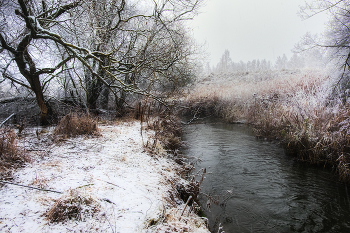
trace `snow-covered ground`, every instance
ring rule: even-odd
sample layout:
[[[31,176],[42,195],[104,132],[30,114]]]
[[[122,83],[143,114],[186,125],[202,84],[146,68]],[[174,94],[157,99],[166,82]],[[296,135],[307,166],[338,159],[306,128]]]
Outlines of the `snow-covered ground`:
[[[89,138],[83,137],[66,139],[53,143],[52,138],[52,129],[47,132],[43,131],[38,138],[34,130],[20,140],[19,144],[24,146],[28,152],[32,155],[33,161],[15,172],[13,183],[49,190],[57,191],[63,193],[58,193],[9,184],[0,187],[0,232],[6,232],[133,232],[208,232],[203,219],[188,211],[188,206],[183,214],[184,205],[182,201],[176,200],[178,206],[171,205],[170,198],[174,192],[174,183],[187,182],[178,175],[179,165],[164,156],[152,156],[145,152],[143,146],[152,132],[144,132],[141,137],[139,122],[121,122],[115,124],[99,126],[102,136]],[[50,223],[44,215],[56,204],[73,197],[92,199],[94,208],[87,206],[81,221],[75,220],[69,220],[58,223]]]

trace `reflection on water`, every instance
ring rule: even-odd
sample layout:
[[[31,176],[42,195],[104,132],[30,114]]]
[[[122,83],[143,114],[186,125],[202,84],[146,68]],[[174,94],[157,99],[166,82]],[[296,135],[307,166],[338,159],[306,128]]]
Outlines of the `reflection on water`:
[[[350,203],[347,186],[338,183],[330,171],[321,168],[312,168],[296,162],[284,154],[284,150],[274,143],[257,140],[247,126],[221,123],[210,123],[186,126],[184,139],[188,144],[188,149],[184,152],[190,157],[194,157],[202,160],[197,165],[197,170],[206,167],[208,172],[202,186],[202,205],[206,206],[208,194],[213,200],[219,201],[218,205],[211,204],[210,212],[205,210],[213,232],[217,228],[219,223],[223,226],[226,233],[231,232],[350,232]]]

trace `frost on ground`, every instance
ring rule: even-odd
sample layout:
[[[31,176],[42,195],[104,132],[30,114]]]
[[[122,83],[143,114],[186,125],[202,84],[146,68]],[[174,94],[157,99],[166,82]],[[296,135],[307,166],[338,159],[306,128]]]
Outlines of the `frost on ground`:
[[[124,122],[117,125],[109,125],[99,126],[102,136],[86,138],[82,137],[66,139],[52,143],[52,130],[47,131],[34,131],[19,141],[31,155],[33,162],[16,171],[12,183],[43,189],[39,190],[11,184],[6,184],[0,187],[0,232],[7,232],[151,232],[208,232],[203,219],[189,212],[182,200],[175,198],[176,206],[170,202],[171,196],[174,201],[174,183],[187,182],[179,177],[180,166],[164,156],[151,156],[145,152],[142,146],[151,132],[140,134],[140,123],[134,122]],[[61,216],[65,216],[67,220],[61,221]]]

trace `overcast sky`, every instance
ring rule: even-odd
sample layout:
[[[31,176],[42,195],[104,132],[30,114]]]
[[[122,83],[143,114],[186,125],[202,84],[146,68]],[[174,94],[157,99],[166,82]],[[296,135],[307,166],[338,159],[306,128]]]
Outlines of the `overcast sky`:
[[[210,54],[209,61],[212,65],[216,65],[219,61],[226,48],[230,51],[230,56],[234,62],[244,61],[244,62],[255,59],[266,59],[274,63],[277,57],[286,54],[289,59],[293,55],[291,51],[295,45],[306,32],[316,33],[320,34],[325,30],[326,14],[317,15],[307,20],[303,20],[298,16],[299,6],[304,4],[305,0],[207,0],[205,5],[201,10],[202,13],[189,23],[193,30],[194,36],[198,43],[206,43],[207,52]]]

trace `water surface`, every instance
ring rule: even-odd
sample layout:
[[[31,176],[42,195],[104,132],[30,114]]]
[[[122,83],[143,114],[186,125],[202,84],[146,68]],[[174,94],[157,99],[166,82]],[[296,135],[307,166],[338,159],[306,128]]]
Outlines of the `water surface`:
[[[203,207],[210,203],[210,210],[204,208],[210,224],[212,232],[217,232],[217,228],[221,223],[226,233],[230,232],[350,232],[350,203],[347,186],[338,182],[333,173],[329,170],[321,168],[310,167],[295,161],[290,157],[285,155],[284,151],[278,144],[256,139],[250,128],[244,125],[235,125],[223,123],[207,123],[186,126],[184,139],[188,144],[188,149],[184,152],[194,160],[200,160],[196,167],[197,172],[202,168],[207,168],[208,173],[202,185],[201,203]]]

